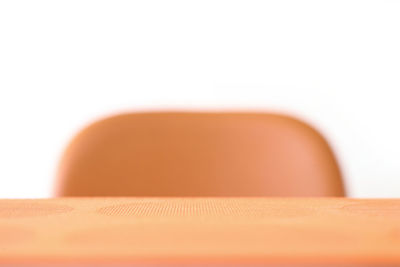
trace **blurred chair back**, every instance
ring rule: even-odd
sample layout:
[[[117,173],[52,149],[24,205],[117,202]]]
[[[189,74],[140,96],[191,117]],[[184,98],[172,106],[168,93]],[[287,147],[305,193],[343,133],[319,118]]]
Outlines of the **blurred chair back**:
[[[338,165],[328,144],[318,132],[304,123],[290,117],[274,114],[250,113],[162,113],[153,112],[149,113],[133,113],[114,116],[94,123],[79,133],[68,146],[59,166],[57,196],[64,196],[283,196],[315,197],[324,196],[344,196],[344,189]]]

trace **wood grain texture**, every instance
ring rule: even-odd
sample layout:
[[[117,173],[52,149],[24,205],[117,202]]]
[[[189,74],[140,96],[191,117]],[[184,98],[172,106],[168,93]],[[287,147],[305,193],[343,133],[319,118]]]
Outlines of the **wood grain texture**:
[[[29,265],[55,264],[102,265],[200,265],[279,265],[319,266],[323,265],[364,266],[400,266],[400,200],[393,199],[297,198],[61,198],[37,200],[0,200],[0,265],[20,264]]]

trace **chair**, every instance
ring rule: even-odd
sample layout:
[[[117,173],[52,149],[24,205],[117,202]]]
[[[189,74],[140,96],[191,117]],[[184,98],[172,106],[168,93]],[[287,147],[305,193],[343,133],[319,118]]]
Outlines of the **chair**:
[[[61,160],[58,172],[56,196],[196,196],[246,196],[313,197],[344,196],[345,192],[338,166],[330,147],[318,132],[306,124],[288,116],[263,113],[150,112],[124,114],[110,117],[94,123],[79,133],[68,146]]]

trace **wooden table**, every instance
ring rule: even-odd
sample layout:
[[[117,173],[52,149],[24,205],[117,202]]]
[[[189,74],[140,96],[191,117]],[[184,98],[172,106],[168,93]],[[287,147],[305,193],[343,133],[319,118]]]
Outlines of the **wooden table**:
[[[163,265],[174,266],[181,265],[214,266],[218,265],[319,266],[370,266],[400,266],[400,200],[394,199],[369,200],[336,198],[65,198],[61,199],[19,200],[0,200],[0,265],[5,266],[12,264],[27,266],[36,265],[79,265],[124,266]]]

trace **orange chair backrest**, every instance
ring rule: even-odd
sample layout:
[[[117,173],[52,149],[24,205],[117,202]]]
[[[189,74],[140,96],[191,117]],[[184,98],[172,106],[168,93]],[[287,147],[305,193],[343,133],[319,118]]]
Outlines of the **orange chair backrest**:
[[[57,196],[285,196],[344,196],[344,189],[339,168],[330,147],[321,135],[305,123],[283,115],[256,113],[218,113],[153,112],[124,114],[104,119],[91,125],[78,134],[66,150],[59,166]]]

